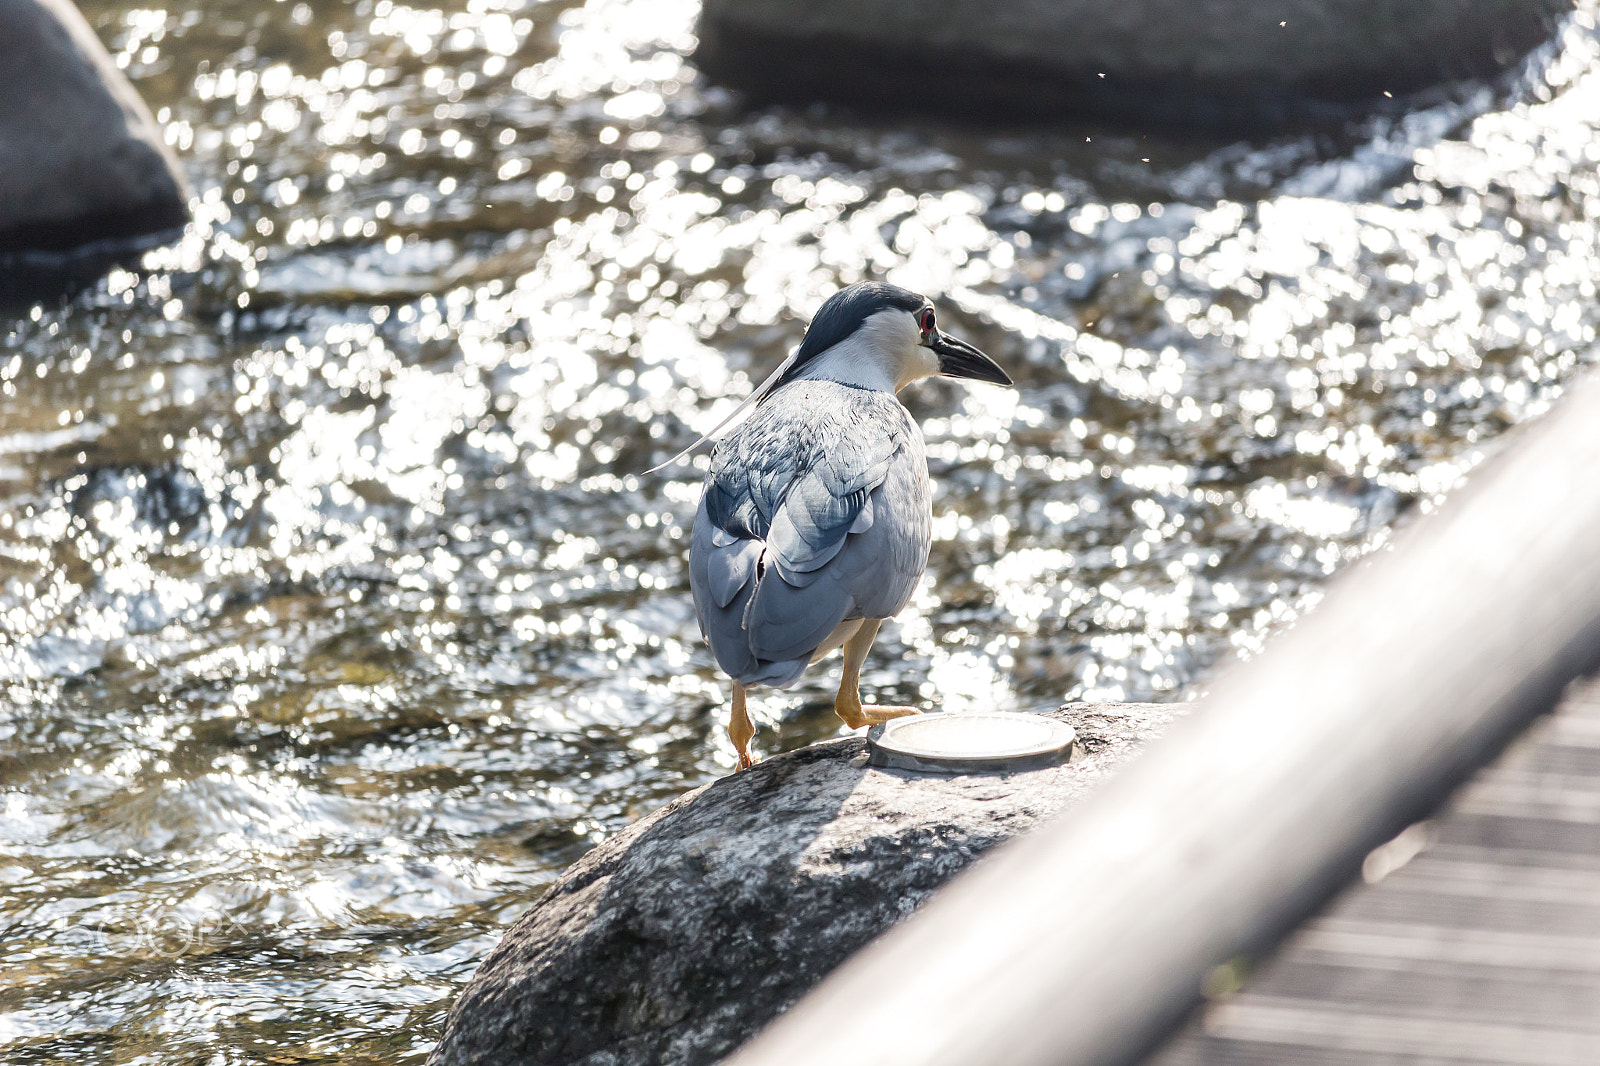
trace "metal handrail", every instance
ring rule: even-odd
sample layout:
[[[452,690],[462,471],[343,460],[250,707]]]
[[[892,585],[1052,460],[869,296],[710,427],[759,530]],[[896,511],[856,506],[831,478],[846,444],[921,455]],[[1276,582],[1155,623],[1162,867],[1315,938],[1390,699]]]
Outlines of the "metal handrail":
[[[1392,542],[1333,581],[1323,602],[1253,659],[1224,674],[1196,710],[1076,811],[998,851],[950,884],[913,917],[862,951],[730,1060],[730,1066],[1046,1066],[1105,1066],[1135,1062],[1174,1029],[1197,1002],[1207,973],[1236,959],[1258,957],[1356,876],[1366,853],[1430,811],[1559,698],[1568,682],[1600,666],[1600,378],[1582,380],[1434,513],[1420,517]]]

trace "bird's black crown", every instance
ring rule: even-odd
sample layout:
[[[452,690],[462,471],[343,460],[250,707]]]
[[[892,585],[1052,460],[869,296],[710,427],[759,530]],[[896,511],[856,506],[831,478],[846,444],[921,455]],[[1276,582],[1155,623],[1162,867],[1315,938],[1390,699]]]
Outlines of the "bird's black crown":
[[[790,377],[811,359],[851,336],[868,317],[882,310],[897,309],[914,314],[929,303],[924,296],[893,285],[877,282],[861,282],[845,287],[826,300],[812,320],[797,353],[795,361],[786,377]]]

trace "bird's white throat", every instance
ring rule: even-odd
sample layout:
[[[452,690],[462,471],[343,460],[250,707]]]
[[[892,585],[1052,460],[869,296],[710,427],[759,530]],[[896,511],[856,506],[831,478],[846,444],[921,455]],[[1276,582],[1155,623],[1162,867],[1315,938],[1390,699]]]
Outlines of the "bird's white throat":
[[[920,331],[914,316],[905,311],[890,309],[876,312],[865,320],[849,337],[809,360],[795,375],[796,379],[826,380],[859,387],[893,393],[911,383],[939,372],[938,355],[920,344]]]

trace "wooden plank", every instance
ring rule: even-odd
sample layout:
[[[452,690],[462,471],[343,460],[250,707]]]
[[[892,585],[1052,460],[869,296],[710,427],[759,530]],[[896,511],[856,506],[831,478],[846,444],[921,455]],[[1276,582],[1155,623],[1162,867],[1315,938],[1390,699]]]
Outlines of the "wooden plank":
[[[1240,993],[1205,1006],[1148,1066],[1521,1066],[1595,1066],[1600,1056],[1600,685],[1575,691],[1558,710],[1459,791],[1438,818],[1413,841],[1431,841],[1410,861],[1376,882],[1349,889],[1283,944]]]

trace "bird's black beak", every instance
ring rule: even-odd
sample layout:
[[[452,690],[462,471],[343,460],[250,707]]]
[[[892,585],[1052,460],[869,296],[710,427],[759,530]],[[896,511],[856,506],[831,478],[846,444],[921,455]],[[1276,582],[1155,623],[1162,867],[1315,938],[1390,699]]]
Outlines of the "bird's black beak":
[[[1013,381],[1001,367],[976,347],[935,329],[927,345],[938,356],[941,375],[956,378],[966,378],[1007,386],[1014,385]]]

